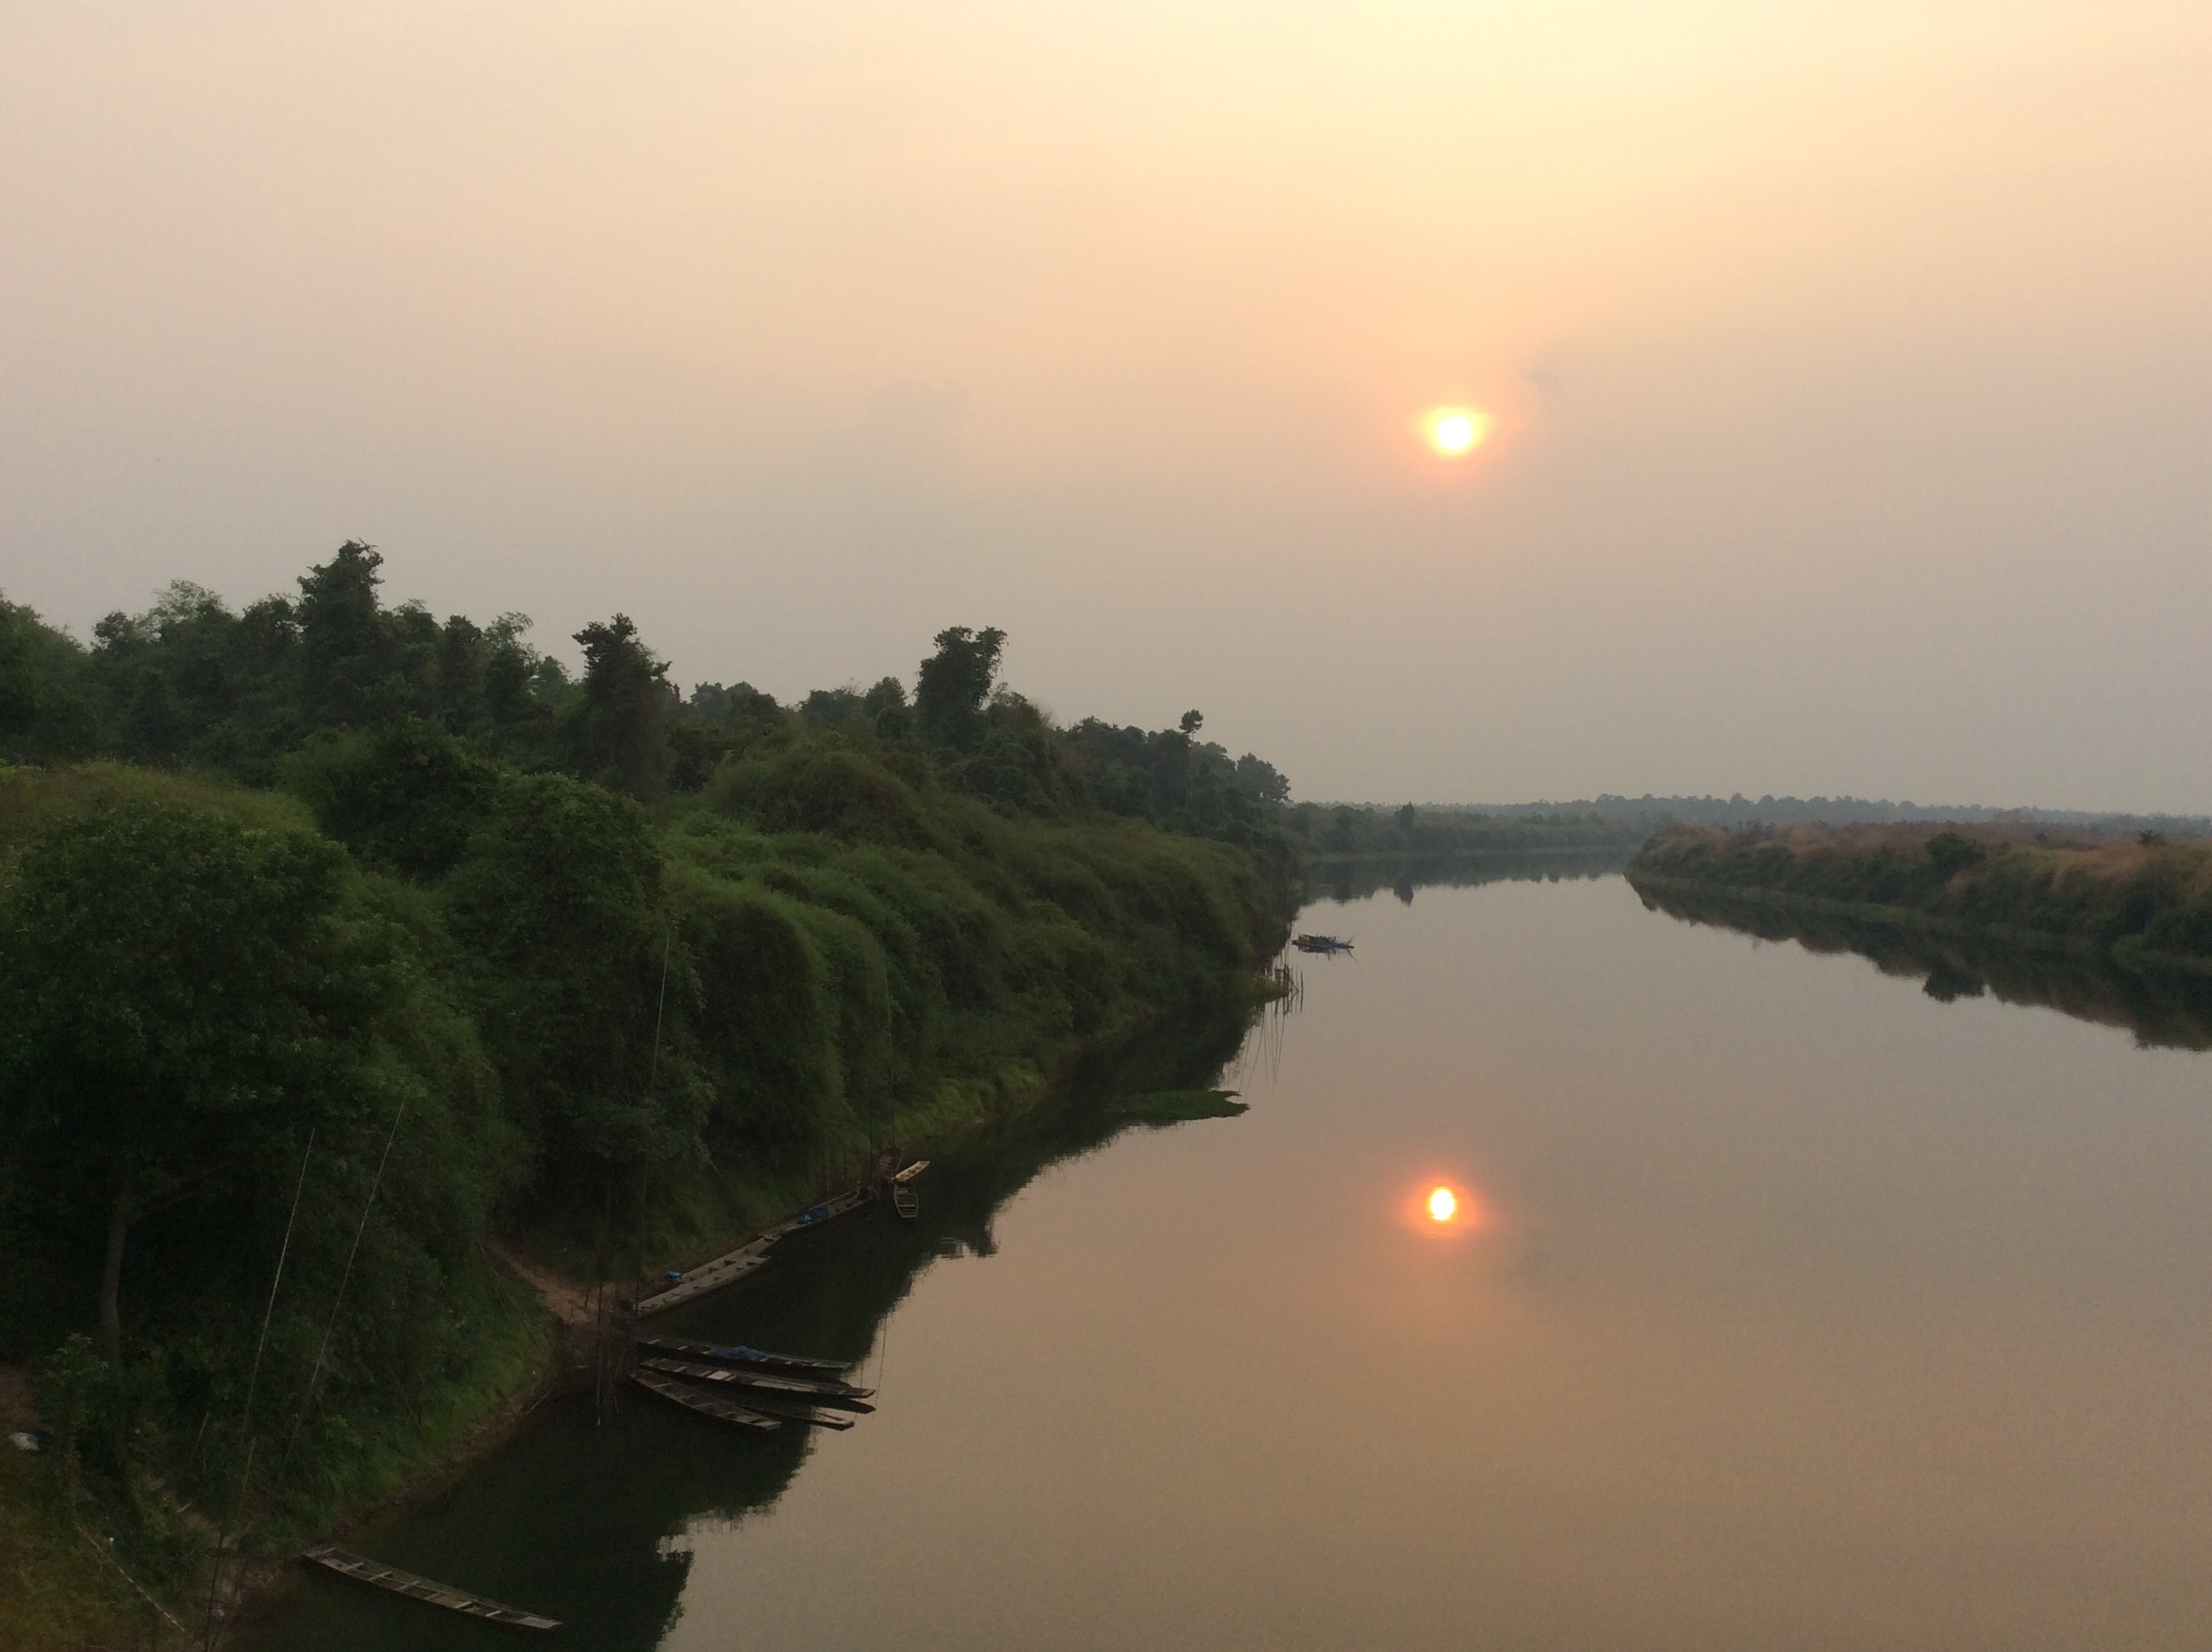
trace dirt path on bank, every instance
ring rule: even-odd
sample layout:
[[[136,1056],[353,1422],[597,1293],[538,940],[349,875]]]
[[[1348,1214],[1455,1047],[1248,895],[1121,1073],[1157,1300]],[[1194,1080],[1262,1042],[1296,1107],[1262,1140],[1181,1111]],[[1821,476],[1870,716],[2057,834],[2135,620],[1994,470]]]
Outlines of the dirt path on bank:
[[[593,1321],[589,1288],[550,1272],[497,1240],[486,1239],[484,1248],[530,1285],[561,1323],[573,1327],[590,1326]]]
[[[40,1421],[33,1394],[30,1369],[27,1366],[0,1364],[0,1435],[37,1426]]]

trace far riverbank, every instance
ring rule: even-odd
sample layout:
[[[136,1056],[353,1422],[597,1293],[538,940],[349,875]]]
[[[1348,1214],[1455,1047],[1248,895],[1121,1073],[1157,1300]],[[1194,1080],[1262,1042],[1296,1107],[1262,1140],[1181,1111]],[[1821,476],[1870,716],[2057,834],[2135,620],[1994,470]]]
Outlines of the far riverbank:
[[[1751,828],[1735,831],[1694,826],[1674,826],[1652,838],[1628,865],[1627,876],[1640,891],[1692,895],[2106,960],[2124,969],[2212,974],[2212,845],[2169,841],[2151,830],[2130,838],[2066,837],[2017,827],[1899,826]]]

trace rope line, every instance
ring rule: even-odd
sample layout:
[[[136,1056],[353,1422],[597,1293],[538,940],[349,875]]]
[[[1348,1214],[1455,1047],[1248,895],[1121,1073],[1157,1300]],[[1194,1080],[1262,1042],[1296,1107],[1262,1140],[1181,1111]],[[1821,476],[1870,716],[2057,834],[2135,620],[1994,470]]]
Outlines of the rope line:
[[[247,1449],[238,1490],[224,1526],[218,1530],[204,1625],[204,1645],[213,1647],[215,1615],[223,1564],[223,1552],[230,1528],[244,1503],[257,1442],[251,1434],[251,1421],[260,1364],[303,1193],[316,1132],[312,1127],[302,1161],[251,1370],[240,1428],[247,1436]]]
[[[319,1346],[306,1392],[287,1441],[278,1472],[280,1484],[289,1465],[289,1458],[313,1402],[321,1372],[369,1218],[398,1131],[409,1103],[404,1096],[397,1111],[369,1190],[334,1299],[332,1309]]]

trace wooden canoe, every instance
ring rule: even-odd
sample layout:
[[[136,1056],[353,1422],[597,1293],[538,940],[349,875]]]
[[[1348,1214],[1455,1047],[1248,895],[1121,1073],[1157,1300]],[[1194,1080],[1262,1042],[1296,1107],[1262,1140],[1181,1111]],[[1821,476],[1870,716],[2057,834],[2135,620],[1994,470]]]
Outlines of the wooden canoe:
[[[799,1402],[823,1404],[860,1412],[874,1410],[865,1402],[874,1391],[842,1383],[819,1383],[721,1366],[654,1357],[641,1362],[644,1370],[682,1377],[690,1382],[719,1385],[746,1394],[781,1395]]]
[[[745,1407],[774,1418],[841,1431],[851,1429],[859,1419],[854,1412],[807,1403],[800,1397],[769,1394],[747,1388],[741,1395]]]
[[[719,1421],[762,1431],[772,1430],[782,1426],[779,1419],[747,1408],[717,1395],[701,1391],[659,1371],[642,1369],[631,1373],[634,1382],[678,1405]]]
[[[842,1378],[851,1368],[851,1362],[840,1362],[773,1352],[740,1345],[726,1345],[672,1337],[640,1336],[635,1345],[659,1354],[703,1362],[752,1368],[777,1373],[832,1381]]]
[[[549,1631],[560,1627],[559,1621],[521,1610],[369,1559],[330,1544],[319,1544],[303,1551],[302,1558],[339,1574],[406,1596],[489,1622],[538,1631]]]

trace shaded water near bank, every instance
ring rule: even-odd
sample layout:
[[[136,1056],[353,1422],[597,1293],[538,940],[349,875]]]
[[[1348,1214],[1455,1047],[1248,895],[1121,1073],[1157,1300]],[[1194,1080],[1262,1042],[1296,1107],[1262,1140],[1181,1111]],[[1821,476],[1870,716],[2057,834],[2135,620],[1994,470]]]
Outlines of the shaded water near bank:
[[[2008,976],[1983,994],[1645,907],[1620,878],[1547,876],[1325,903],[1301,923],[1357,936],[1355,957],[1306,962],[1300,1011],[1255,1030],[1226,1079],[1252,1106],[1244,1115],[1152,1129],[1117,1125],[1115,1096],[1206,1083],[1235,1048],[1236,1027],[1188,1027],[1090,1075],[1067,1100],[935,1157],[915,1225],[881,1211],[790,1241],[757,1280],[670,1318],[666,1330],[860,1358],[880,1407],[847,1435],[729,1436],[637,1394],[604,1430],[584,1405],[551,1406],[441,1499],[359,1538],[375,1557],[568,1619],[555,1643],[614,1649],[807,1649],[865,1641],[913,1648],[2088,1648],[2196,1646],[2212,1616],[2212,1071],[2206,1056],[2040,1006]],[[311,1576],[262,1625],[256,1649],[514,1647],[513,1635]],[[1455,1187],[1476,1219],[1441,1229],[1421,1216],[1422,1194]],[[1990,962],[1946,956],[1940,968],[1988,981]]]

